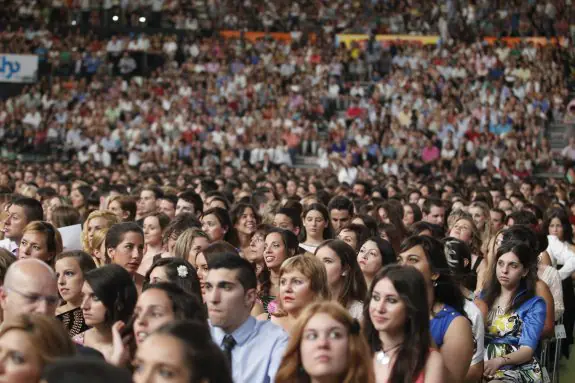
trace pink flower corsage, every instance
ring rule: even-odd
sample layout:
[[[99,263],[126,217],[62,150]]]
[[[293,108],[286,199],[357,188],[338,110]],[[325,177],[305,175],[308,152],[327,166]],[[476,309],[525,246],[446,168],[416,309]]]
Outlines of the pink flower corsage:
[[[268,303],[267,308],[268,313],[272,314],[276,312],[278,308],[278,305],[276,300],[273,300]]]

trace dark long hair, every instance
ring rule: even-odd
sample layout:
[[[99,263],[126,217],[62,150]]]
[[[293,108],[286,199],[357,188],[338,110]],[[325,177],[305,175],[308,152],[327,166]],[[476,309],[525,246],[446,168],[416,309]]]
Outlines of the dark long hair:
[[[124,239],[125,234],[131,232],[137,233],[144,239],[144,234],[142,228],[134,222],[122,222],[124,223],[113,224],[109,229],[106,235],[105,241],[106,251],[112,248],[116,248]]]
[[[286,259],[290,258],[298,254],[299,248],[299,242],[297,236],[292,232],[288,230],[273,227],[267,232],[265,237],[273,233],[278,233],[281,237],[285,248],[287,253]],[[268,296],[271,286],[271,274],[268,268],[264,267],[258,278],[259,286],[259,294],[262,296]]]
[[[197,321],[177,321],[166,324],[160,328],[154,333],[171,336],[180,341],[183,349],[185,364],[189,367],[191,374],[191,382],[195,383],[204,382],[233,383],[229,364],[223,353],[215,343],[211,339],[210,332],[205,330],[205,324]]]
[[[303,243],[306,239],[307,235],[305,227],[305,219],[308,213],[312,211],[318,211],[322,216],[326,223],[326,226],[322,234],[322,238],[325,240],[334,238],[334,231],[331,222],[328,210],[323,204],[319,203],[312,203],[304,209],[302,216],[303,220],[302,229],[299,236],[300,239]]]
[[[201,218],[205,217],[209,215],[213,215],[217,217],[222,227],[228,228],[223,238],[227,242],[233,245],[237,248],[239,247],[239,240],[238,236],[237,231],[232,223],[231,218],[227,210],[219,207],[214,207],[203,212]]]
[[[537,259],[537,255],[532,247],[521,241],[513,240],[505,241],[505,239],[497,251],[494,264],[491,270],[491,275],[487,282],[483,299],[490,309],[501,292],[501,285],[496,276],[497,262],[502,255],[511,252],[516,255],[523,267],[529,271],[526,276],[522,279],[509,308],[507,312],[513,312],[525,302],[535,296],[535,292],[537,279],[536,269]],[[525,289],[525,293],[518,295],[522,289]]]
[[[261,223],[261,217],[257,213],[257,211],[252,204],[240,202],[234,206],[230,212],[230,216],[233,227],[238,224],[241,217],[244,213],[246,209],[251,209],[255,219],[257,225]]]
[[[138,296],[138,292],[130,274],[122,266],[111,264],[87,272],[84,277],[96,296],[100,299],[106,308],[105,321],[110,327],[117,321],[122,321],[127,323],[131,316],[135,307]]]
[[[412,383],[424,368],[431,345],[431,337],[429,327],[429,315],[430,309],[427,301],[426,284],[422,274],[413,267],[404,267],[397,265],[388,265],[377,273],[369,290],[368,297],[364,304],[364,326],[363,330],[372,352],[380,351],[382,347],[379,335],[371,319],[370,312],[370,304],[374,289],[378,282],[386,278],[391,281],[406,309],[406,321],[404,325],[404,340],[398,350],[395,364],[388,380],[392,382],[405,383]]]
[[[172,304],[172,308],[176,320],[195,320],[205,324],[207,332],[209,329],[207,319],[207,314],[204,306],[202,303],[200,296],[186,292],[176,284],[168,282],[162,282],[154,284],[150,284],[144,287],[143,291],[154,289],[165,292]]]
[[[362,302],[365,298],[367,290],[367,286],[365,280],[357,262],[357,252],[349,245],[341,240],[327,240],[317,247],[315,254],[324,246],[332,250],[339,258],[341,262],[342,268],[346,274],[343,279],[344,279],[343,284],[338,297],[334,297],[343,307],[347,308],[351,301],[358,301]]]
[[[401,248],[402,253],[417,246],[421,246],[425,253],[432,272],[439,275],[434,285],[434,297],[435,301],[451,306],[462,315],[467,316],[464,309],[465,299],[461,291],[453,279],[445,256],[443,244],[437,239],[427,236],[411,236],[402,243]]]
[[[201,297],[201,292],[200,283],[195,268],[187,261],[181,258],[169,257],[171,258],[160,258],[152,264],[145,276],[144,287],[151,284],[150,280],[150,276],[153,270],[158,267],[163,267],[165,271],[166,275],[169,280],[168,282],[176,285],[185,291],[186,293],[196,295],[197,297]]]
[[[379,222],[379,210],[384,209],[389,220],[391,224],[393,224],[399,232],[401,237],[400,241],[408,235],[408,232],[403,222],[404,209],[400,202],[396,200],[388,200],[378,205],[374,211],[374,216]]]
[[[543,230],[547,236],[549,233],[549,226],[552,220],[556,218],[560,220],[563,230],[563,237],[562,241],[573,245],[573,234],[569,218],[567,214],[564,209],[560,208],[552,208],[547,211],[545,215],[545,219],[543,225]]]
[[[452,276],[456,283],[463,286],[472,291],[475,289],[475,285],[470,282],[472,270],[472,257],[470,248],[465,242],[453,237],[448,237],[443,240],[445,256]]]
[[[395,263],[397,259],[397,255],[392,246],[390,242],[378,236],[374,236],[367,239],[364,243],[371,241],[375,243],[381,255],[382,265],[383,266]]]

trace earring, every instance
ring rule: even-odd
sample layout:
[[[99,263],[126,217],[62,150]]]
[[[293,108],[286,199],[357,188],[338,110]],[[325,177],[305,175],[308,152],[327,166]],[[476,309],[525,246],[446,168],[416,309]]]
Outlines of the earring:
[[[437,281],[434,281],[433,283],[433,287],[437,287],[438,284]]]
[[[347,275],[347,272],[343,271],[345,272],[341,272],[343,273],[340,275],[345,276]]]

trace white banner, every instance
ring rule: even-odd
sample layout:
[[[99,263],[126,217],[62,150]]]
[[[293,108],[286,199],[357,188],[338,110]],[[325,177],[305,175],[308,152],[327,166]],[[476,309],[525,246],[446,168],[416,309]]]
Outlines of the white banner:
[[[4,54],[0,54],[0,82],[23,83],[31,83],[37,81],[38,67],[38,55],[26,55]]]

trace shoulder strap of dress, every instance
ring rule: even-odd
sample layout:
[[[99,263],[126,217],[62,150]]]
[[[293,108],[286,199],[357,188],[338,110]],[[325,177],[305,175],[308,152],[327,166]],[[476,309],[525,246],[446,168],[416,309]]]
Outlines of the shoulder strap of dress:
[[[475,263],[472,268],[473,273],[474,272],[477,272],[477,270],[483,259],[483,256],[477,256]]]

